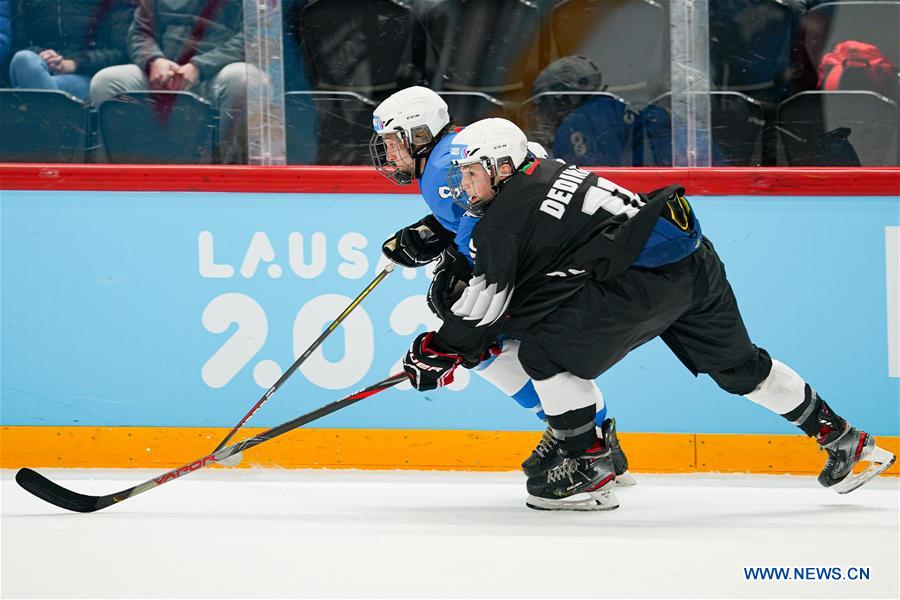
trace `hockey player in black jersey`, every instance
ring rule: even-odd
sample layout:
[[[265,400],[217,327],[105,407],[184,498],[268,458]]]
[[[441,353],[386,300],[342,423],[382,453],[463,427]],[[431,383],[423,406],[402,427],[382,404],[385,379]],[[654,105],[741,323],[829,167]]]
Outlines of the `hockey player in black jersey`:
[[[456,247],[459,253],[443,255],[443,270],[449,268],[448,261],[458,257],[461,266],[467,267],[471,260],[468,244],[472,228],[478,220],[467,212],[464,202],[456,202],[449,196],[448,173],[450,166],[450,149],[460,128],[452,126],[446,102],[432,90],[416,85],[397,92],[383,101],[373,112],[374,133],[370,146],[374,167],[388,179],[399,184],[408,184],[417,179],[423,198],[431,212],[424,218],[398,231],[384,242],[382,249],[386,258],[399,265],[409,268],[419,267],[438,259],[445,247]],[[545,416],[532,383],[517,360],[518,341],[506,337],[494,344],[494,356],[480,363],[474,372],[545,421]],[[607,407],[598,389],[596,423],[598,433],[606,438],[613,449],[612,459],[616,467],[617,485],[633,485],[637,482],[628,471],[627,457],[618,442],[614,419],[607,417]],[[547,429],[533,452],[521,465],[526,474],[540,471],[544,463],[555,454],[557,443]],[[546,151],[538,144],[528,144],[528,151],[538,157],[546,157]]]
[[[493,338],[505,334],[520,340],[519,359],[534,383],[559,448],[557,457],[527,481],[528,507],[552,510],[606,510],[619,506],[610,488],[615,478],[608,448],[593,428],[597,378],[633,349],[659,336],[693,374],[707,373],[727,392],[744,396],[789,420],[817,442],[829,455],[818,482],[843,494],[853,490],[889,467],[896,457],[875,445],[874,438],[844,421],[798,374],[750,341],[722,264],[710,241],[701,234],[699,221],[678,185],[639,195],[573,165],[526,158],[524,133],[504,119],[485,119],[466,128],[455,138],[451,188],[467,193],[470,211],[484,215],[472,232],[471,247],[476,263],[470,276],[436,277],[428,297],[445,321],[439,331],[417,336],[404,360],[404,368],[417,390],[429,390],[444,384],[457,366],[476,366]],[[859,462],[869,463],[868,470],[855,475],[851,470]]]

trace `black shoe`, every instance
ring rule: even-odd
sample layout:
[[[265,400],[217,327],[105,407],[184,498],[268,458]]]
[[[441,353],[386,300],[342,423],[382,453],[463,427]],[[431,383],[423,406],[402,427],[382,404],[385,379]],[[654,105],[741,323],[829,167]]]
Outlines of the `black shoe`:
[[[529,495],[525,505],[538,510],[575,510],[582,511],[609,510],[617,508],[620,504],[611,490],[616,478],[609,450],[600,439],[596,444],[577,457],[561,457],[560,461],[548,469],[528,478],[526,485]]]
[[[817,478],[820,484],[843,494],[853,491],[890,467],[895,461],[895,455],[876,446],[874,438],[865,432],[852,427],[844,421],[842,431],[837,430],[821,437],[825,442],[819,444],[829,454],[824,468]],[[854,466],[861,462],[871,463],[868,469],[857,474],[852,473]]]

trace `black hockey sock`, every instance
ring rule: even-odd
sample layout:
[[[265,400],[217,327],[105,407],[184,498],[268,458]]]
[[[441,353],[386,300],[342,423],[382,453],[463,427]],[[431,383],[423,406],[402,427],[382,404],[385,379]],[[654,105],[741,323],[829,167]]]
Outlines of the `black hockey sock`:
[[[817,434],[819,429],[816,417],[820,407],[823,403],[820,397],[812,389],[807,383],[804,389],[804,399],[802,403],[794,409],[787,413],[781,415],[786,419],[796,425],[809,436],[813,436]]]
[[[564,456],[573,457],[579,456],[596,443],[597,439],[595,424],[596,405],[589,406],[566,412],[561,415],[548,415],[547,419],[553,435],[560,443],[560,451]]]
[[[804,401],[796,408],[782,416],[797,426],[809,436],[815,436],[820,444],[826,444],[835,439],[843,432],[845,421],[830,408],[810,386],[806,383],[804,393]]]
[[[820,400],[821,404],[816,419],[819,428],[816,434],[817,442],[821,445],[825,445],[837,439],[843,434],[847,424],[845,420],[834,412],[825,402]]]

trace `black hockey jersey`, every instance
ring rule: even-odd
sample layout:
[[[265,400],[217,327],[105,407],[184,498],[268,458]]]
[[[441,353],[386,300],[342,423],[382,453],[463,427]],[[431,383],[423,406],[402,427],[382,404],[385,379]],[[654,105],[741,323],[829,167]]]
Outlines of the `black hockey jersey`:
[[[475,262],[473,276],[438,333],[441,344],[473,361],[500,332],[519,339],[529,325],[537,322],[578,291],[589,279],[608,280],[618,276],[631,266],[644,248],[668,200],[683,195],[683,189],[673,185],[644,197],[577,167],[546,160],[536,160],[527,164],[504,183],[481,220],[474,228],[470,249]]]

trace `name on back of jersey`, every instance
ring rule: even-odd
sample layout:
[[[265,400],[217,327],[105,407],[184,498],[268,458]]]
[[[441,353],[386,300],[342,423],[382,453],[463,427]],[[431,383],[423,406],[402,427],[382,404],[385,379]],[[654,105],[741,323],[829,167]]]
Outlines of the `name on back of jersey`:
[[[572,165],[562,171],[553,182],[546,195],[545,199],[541,204],[539,210],[557,219],[561,219],[574,194],[584,179],[588,177],[590,173]]]

